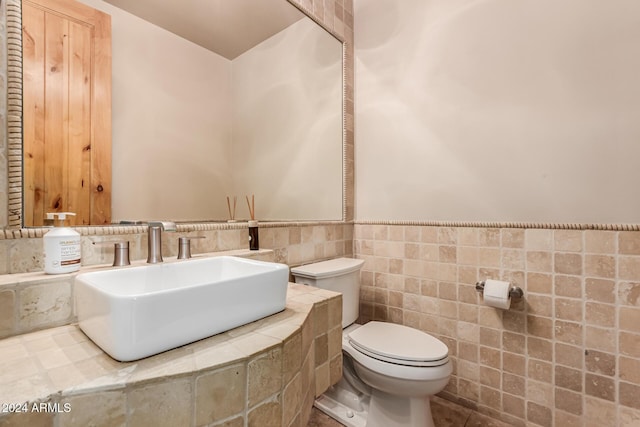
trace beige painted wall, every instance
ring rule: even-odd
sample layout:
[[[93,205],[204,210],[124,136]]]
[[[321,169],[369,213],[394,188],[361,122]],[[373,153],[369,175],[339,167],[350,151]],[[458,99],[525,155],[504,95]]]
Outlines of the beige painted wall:
[[[256,194],[256,218],[261,219],[342,219],[342,44],[309,19],[303,19],[233,60],[233,151],[234,195]],[[277,147],[264,141],[278,141]],[[247,211],[244,201],[242,212]]]
[[[99,0],[83,0],[83,2],[112,16],[113,52],[113,219],[166,219],[197,220],[226,217],[225,197],[231,186],[230,169],[228,160],[230,156],[231,114],[227,107],[231,100],[230,84],[231,68],[228,60],[119,9]]]
[[[360,220],[530,221],[545,222],[640,223],[640,198],[636,197],[640,173],[637,160],[640,156],[640,59],[637,42],[640,38],[640,3],[626,0],[542,0],[431,0],[355,0],[356,218]]]
[[[309,19],[302,20],[232,62],[100,0],[82,0],[87,4],[112,15],[113,43],[113,219],[156,219],[195,220],[228,218],[225,196],[234,194],[241,199],[235,217],[242,219],[249,217],[243,195],[255,193],[258,219],[342,219],[342,44]],[[319,117],[315,112],[320,110],[331,112]],[[278,141],[278,147],[264,141]]]

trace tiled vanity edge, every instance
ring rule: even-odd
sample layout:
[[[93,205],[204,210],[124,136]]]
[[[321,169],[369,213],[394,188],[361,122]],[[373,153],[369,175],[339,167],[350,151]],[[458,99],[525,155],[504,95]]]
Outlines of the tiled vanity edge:
[[[90,342],[74,324],[0,340],[0,356],[13,355],[17,361],[0,376],[0,426],[29,425],[67,427],[92,425],[113,426],[130,425],[177,426],[306,426],[314,399],[340,378],[342,366],[341,349],[341,295],[332,292],[289,283],[286,311],[213,337],[136,362],[121,363],[109,358]],[[71,348],[84,347],[85,359],[58,367],[55,360],[73,360]],[[35,367],[44,377],[20,369],[30,357],[35,361]],[[39,396],[37,392],[25,399],[24,388],[47,389],[51,391]],[[37,340],[56,342],[58,347],[38,349]],[[10,385],[30,383],[19,390]],[[15,412],[18,407],[26,412]]]

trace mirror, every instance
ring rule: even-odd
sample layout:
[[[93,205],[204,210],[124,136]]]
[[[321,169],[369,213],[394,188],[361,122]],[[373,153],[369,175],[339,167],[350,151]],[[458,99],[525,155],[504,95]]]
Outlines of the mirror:
[[[343,220],[343,44],[286,0],[218,0],[214,1],[120,0],[80,0],[84,4],[112,15],[112,221],[164,219],[187,222],[228,220],[230,216],[226,196],[237,197],[235,219],[247,219],[249,214],[244,196],[255,195],[256,220]]]

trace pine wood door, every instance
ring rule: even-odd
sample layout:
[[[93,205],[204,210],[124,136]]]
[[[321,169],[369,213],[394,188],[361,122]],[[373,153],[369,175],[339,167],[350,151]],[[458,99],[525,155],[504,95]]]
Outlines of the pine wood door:
[[[111,21],[109,15],[72,0],[23,0],[23,154],[24,226],[42,226],[46,212],[70,211],[78,214],[67,222],[74,225],[98,225],[111,222]]]

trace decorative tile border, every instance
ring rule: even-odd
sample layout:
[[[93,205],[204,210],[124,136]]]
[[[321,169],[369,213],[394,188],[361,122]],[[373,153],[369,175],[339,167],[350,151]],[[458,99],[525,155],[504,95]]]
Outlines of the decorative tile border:
[[[7,173],[8,180],[6,184],[8,193],[7,208],[7,225],[11,227],[20,227],[22,215],[22,90],[22,35],[21,0],[6,0],[6,25],[7,75],[6,87],[7,99],[7,160],[8,164]]]
[[[442,227],[461,227],[484,228],[509,228],[532,229],[582,230],[624,231],[640,231],[640,224],[603,224],[581,223],[552,223],[530,222],[493,222],[471,221],[398,221],[394,220],[390,221],[380,220],[356,220],[353,224],[360,225],[378,225],[401,226],[419,226]]]

